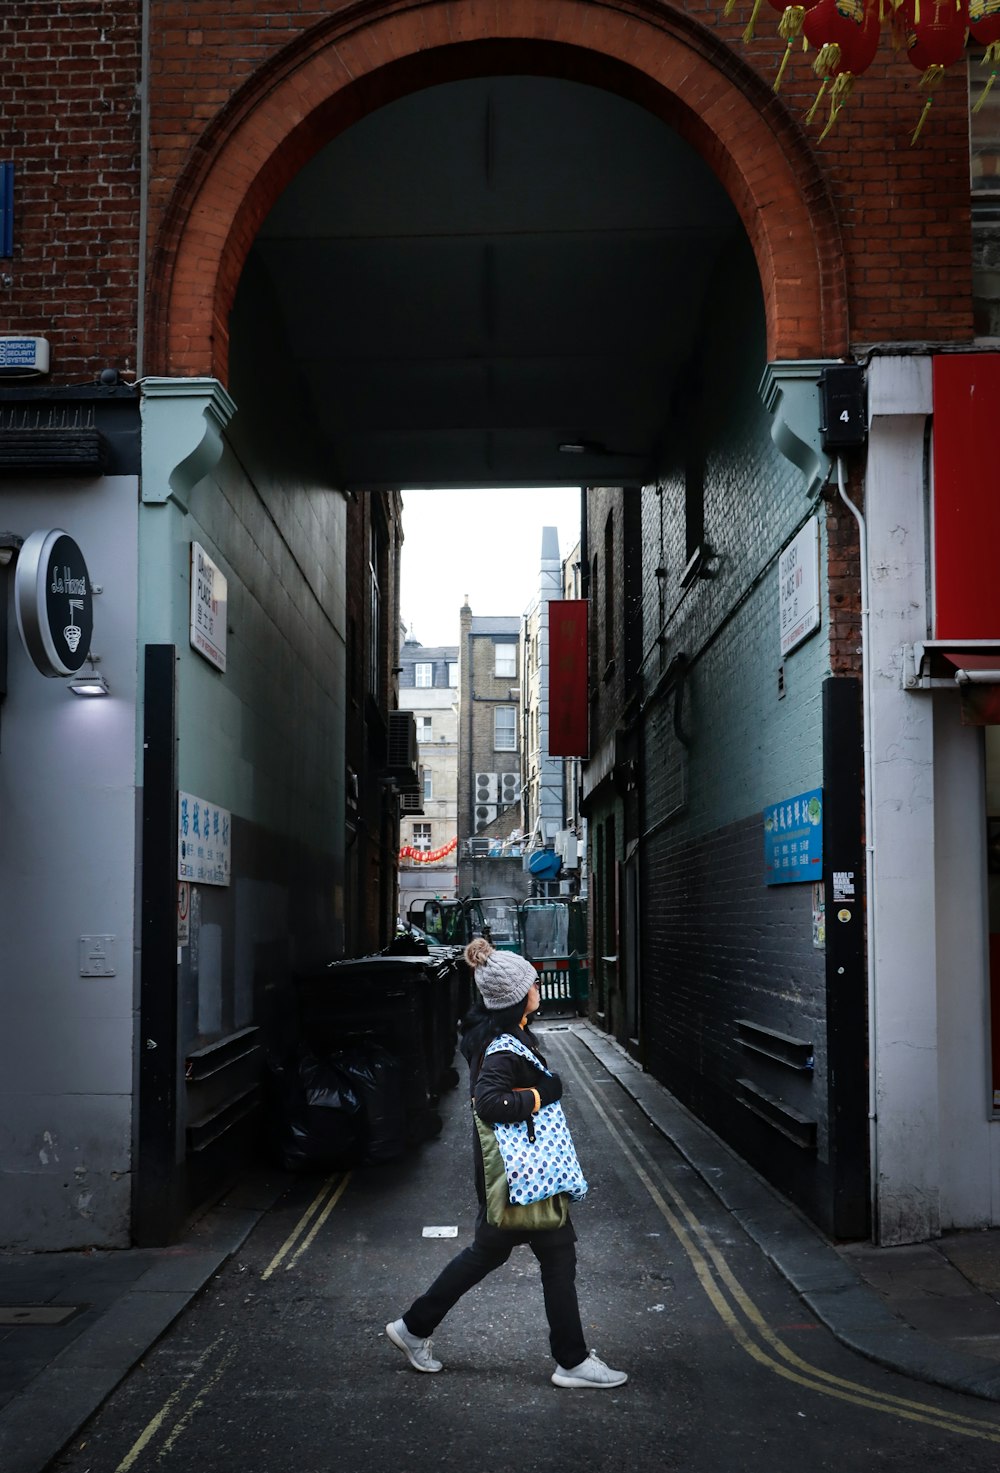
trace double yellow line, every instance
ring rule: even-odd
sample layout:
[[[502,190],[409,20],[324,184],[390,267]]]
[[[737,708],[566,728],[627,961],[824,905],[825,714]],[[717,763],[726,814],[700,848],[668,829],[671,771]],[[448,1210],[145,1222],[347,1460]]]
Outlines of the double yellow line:
[[[895,1417],[1000,1445],[1000,1428],[996,1423],[947,1411],[913,1400],[878,1391],[832,1374],[806,1362],[779,1338],[737,1279],[724,1256],[694,1212],[688,1206],[681,1194],[667,1181],[647,1150],[624,1122],[614,1122],[585,1079],[578,1065],[566,1049],[563,1055],[580,1090],[585,1095],[687,1255],[704,1292],[734,1340],[746,1354],[778,1376],[820,1394]]]
[[[157,1452],[157,1458],[162,1458],[185,1432],[192,1418],[209,1396],[237,1354],[238,1346],[224,1346],[227,1332],[222,1330],[197,1358],[193,1368],[146,1426],[117,1467],[114,1473],[128,1473],[157,1436],[166,1429],[166,1434]],[[348,1185],[352,1173],[335,1174],[327,1178],[261,1276],[265,1281],[282,1265],[289,1271],[309,1248]],[[194,1381],[204,1374],[218,1351],[218,1358],[199,1382],[196,1392],[184,1411],[171,1420]]]
[[[268,1279],[288,1256],[288,1262],[284,1263],[285,1271],[291,1269],[302,1255],[306,1252],[321,1229],[350,1181],[351,1171],[341,1174],[335,1174],[326,1180],[287,1238],[261,1275],[262,1280]],[[316,1221],[306,1235],[302,1237],[310,1222],[317,1213]]]
[[[173,1413],[196,1377],[200,1376],[206,1365],[221,1346],[227,1334],[223,1330],[197,1358],[191,1371],[150,1421],[117,1467],[114,1473],[127,1473],[154,1439],[168,1423]],[[238,1346],[232,1345],[222,1351],[216,1363],[185,1410],[172,1423],[157,1456],[161,1457],[169,1451],[185,1431],[193,1417],[203,1404],[235,1357]]]

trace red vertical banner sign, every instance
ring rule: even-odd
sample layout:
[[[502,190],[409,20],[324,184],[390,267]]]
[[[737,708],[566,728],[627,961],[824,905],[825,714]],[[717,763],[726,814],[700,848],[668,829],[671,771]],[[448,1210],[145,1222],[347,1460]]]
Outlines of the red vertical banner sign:
[[[933,360],[934,580],[934,636],[939,640],[1000,639],[1000,579],[997,575],[997,549],[1000,544],[1000,503],[994,426],[1000,401],[1000,354],[972,354],[937,355]]]
[[[549,731],[548,752],[549,756],[584,757],[589,755],[588,644],[587,600],[549,600],[548,605],[549,643]]]

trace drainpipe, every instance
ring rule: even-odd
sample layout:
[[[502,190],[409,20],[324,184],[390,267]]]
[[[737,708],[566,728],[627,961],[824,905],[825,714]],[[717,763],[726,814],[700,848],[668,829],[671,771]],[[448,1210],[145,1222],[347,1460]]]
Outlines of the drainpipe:
[[[143,0],[141,16],[141,54],[140,59],[141,75],[139,88],[140,140],[139,228],[137,286],[137,323],[135,380],[137,384],[144,376],[146,261],[148,244],[149,206],[149,76],[150,54],[150,0]]]
[[[874,857],[875,847],[872,775],[871,704],[871,674],[869,656],[870,597],[866,525],[863,515],[846,493],[843,457],[838,456],[836,462],[837,483],[840,497],[857,522],[859,534],[863,728],[863,752],[865,820],[866,885],[869,923],[866,949],[869,1041],[869,1120],[870,1202],[873,1239],[878,1242],[878,1156],[877,1133],[877,1079],[876,962],[871,922],[874,911]]]

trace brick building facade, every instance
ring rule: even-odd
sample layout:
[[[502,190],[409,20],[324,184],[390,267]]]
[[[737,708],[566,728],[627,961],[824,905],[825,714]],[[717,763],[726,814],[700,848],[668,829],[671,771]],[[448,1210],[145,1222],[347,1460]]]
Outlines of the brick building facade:
[[[402,857],[399,874],[399,913],[402,921],[412,914],[413,923],[423,926],[419,907],[428,900],[453,896],[457,893],[458,845],[459,650],[457,646],[424,646],[411,637],[404,640],[399,653],[399,707],[414,712],[422,791],[404,806],[400,836]],[[444,849],[439,859],[407,857],[407,848],[428,856]]]
[[[458,752],[459,895],[472,894],[476,861],[488,862],[472,841],[482,839],[488,852],[490,836],[501,837],[520,827],[521,751],[521,619],[516,616],[476,616],[467,603],[460,609],[460,690]],[[492,885],[479,886],[480,893],[496,893]]]

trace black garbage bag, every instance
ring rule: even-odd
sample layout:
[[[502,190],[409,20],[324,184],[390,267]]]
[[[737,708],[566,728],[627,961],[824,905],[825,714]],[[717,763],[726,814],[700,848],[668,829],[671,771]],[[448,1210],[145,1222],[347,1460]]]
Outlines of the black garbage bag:
[[[398,1059],[378,1044],[367,1042],[355,1048],[339,1051],[335,1056],[338,1067],[349,1080],[361,1102],[364,1124],[361,1158],[364,1164],[380,1164],[401,1156],[407,1148],[406,1115],[404,1104],[402,1070]]]
[[[288,1171],[345,1168],[358,1160],[366,1131],[363,1106],[352,1077],[340,1065],[336,1057],[318,1057],[306,1049],[301,1049],[287,1061],[270,1061],[269,1068],[275,1145],[284,1169]]]
[[[429,955],[428,943],[425,939],[415,936],[412,932],[406,931],[397,935],[391,943],[384,948],[380,954],[386,956],[416,956],[425,957]]]

